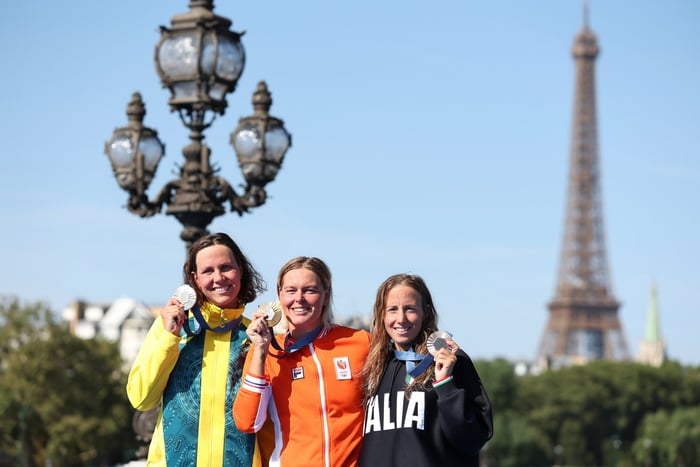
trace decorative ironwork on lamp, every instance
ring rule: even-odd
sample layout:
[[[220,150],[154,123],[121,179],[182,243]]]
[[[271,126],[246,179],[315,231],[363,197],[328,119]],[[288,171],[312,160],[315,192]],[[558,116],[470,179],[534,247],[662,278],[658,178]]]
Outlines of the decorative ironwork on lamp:
[[[214,218],[227,212],[224,205],[228,202],[232,211],[241,214],[265,203],[267,196],[264,186],[276,177],[286,152],[291,145],[291,136],[284,127],[283,121],[268,115],[272,100],[265,81],[259,82],[253,97],[254,115],[242,118],[230,138],[245,180],[244,192],[240,196],[210,163],[211,150],[204,142],[204,132],[227,107],[226,95],[234,91],[245,64],[245,52],[240,39],[243,33],[230,31],[231,21],[213,13],[213,0],[190,0],[188,12],[172,17],[172,28],[161,27],[161,37],[155,49],[155,65],[162,84],[170,90],[169,105],[188,129],[190,142],[182,151],[185,160],[180,169],[180,178],[169,181],[151,201],[146,192],[166,149],[155,131],[144,126],[145,106],[139,93],[134,93],[127,107],[128,126],[116,129],[105,148],[119,186],[129,193],[127,210],[142,217],[149,217],[161,212],[163,205],[167,205],[166,214],[175,216],[183,226],[180,237],[189,245],[207,232],[207,227]]]

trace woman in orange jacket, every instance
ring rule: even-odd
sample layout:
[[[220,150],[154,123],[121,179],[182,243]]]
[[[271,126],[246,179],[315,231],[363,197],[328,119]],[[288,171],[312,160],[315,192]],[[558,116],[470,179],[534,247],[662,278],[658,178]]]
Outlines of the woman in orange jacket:
[[[362,436],[363,415],[362,386],[359,375],[369,349],[369,332],[333,324],[331,308],[331,272],[323,261],[314,257],[299,257],[291,260],[283,266],[278,276],[277,289],[280,307],[286,319],[288,331],[285,335],[274,335],[267,320],[268,314],[263,311],[255,312],[246,332],[252,343],[243,369],[244,379],[233,406],[234,421],[240,430],[250,433],[258,432],[268,418],[274,426],[274,448],[270,455],[270,466],[353,466],[357,464]]]

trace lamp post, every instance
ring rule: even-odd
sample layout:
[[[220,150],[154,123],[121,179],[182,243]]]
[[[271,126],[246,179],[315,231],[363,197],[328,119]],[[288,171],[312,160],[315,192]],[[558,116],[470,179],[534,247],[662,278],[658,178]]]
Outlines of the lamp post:
[[[166,214],[175,216],[184,227],[180,235],[187,247],[207,232],[207,228],[214,218],[226,212],[225,204],[230,203],[230,209],[240,215],[266,202],[265,185],[275,179],[291,142],[291,136],[284,127],[283,121],[269,115],[272,100],[265,81],[260,81],[253,95],[254,115],[242,118],[230,137],[245,181],[244,193],[238,194],[210,163],[211,150],[204,142],[204,131],[211,126],[218,115],[223,115],[227,106],[226,95],[234,90],[245,65],[245,53],[240,39],[243,33],[230,31],[231,21],[213,13],[213,0],[189,0],[189,12],[173,16],[171,29],[161,26],[161,37],[155,49],[155,65],[162,84],[170,90],[169,106],[172,112],[177,112],[183,125],[189,129],[190,143],[183,148],[184,163],[180,167],[179,178],[169,181],[152,200],[146,194],[166,147],[159,139],[156,131],[144,126],[145,106],[139,92],[134,93],[127,107],[128,125],[114,130],[112,137],[104,146],[117,182],[129,195],[126,207],[129,211],[142,217],[155,216],[167,205]]]

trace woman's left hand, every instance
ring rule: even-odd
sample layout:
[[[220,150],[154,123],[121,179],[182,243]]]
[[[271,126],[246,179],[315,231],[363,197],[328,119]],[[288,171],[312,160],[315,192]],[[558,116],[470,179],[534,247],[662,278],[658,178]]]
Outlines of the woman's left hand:
[[[459,348],[457,344],[452,339],[446,339],[448,346],[440,349],[434,357],[435,365],[435,380],[440,381],[452,375],[453,368],[457,358],[456,353]]]

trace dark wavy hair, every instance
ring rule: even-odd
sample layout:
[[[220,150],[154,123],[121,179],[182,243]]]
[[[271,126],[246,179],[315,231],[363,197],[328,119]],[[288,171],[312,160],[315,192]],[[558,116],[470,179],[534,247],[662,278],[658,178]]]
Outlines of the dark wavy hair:
[[[384,319],[386,307],[386,298],[389,292],[397,286],[404,285],[413,289],[421,296],[421,304],[424,314],[420,331],[412,345],[414,351],[420,354],[427,354],[427,339],[438,327],[438,317],[430,291],[424,281],[420,276],[402,273],[390,276],[378,288],[374,305],[371,329],[371,337],[370,349],[362,373],[365,402],[374,395],[386,366],[391,357],[395,346],[384,328]],[[433,365],[410,383],[405,391],[407,396],[416,388],[429,388],[428,382],[433,376]]]
[[[198,253],[205,248],[216,245],[223,245],[229,248],[232,252],[241,273],[241,288],[238,294],[238,307],[252,302],[258,295],[266,290],[266,284],[262,277],[230,236],[224,233],[214,233],[199,238],[190,248],[185,262],[183,268],[183,281],[193,287],[197,295],[197,302],[201,304],[204,300],[204,296],[195,282],[193,273],[195,273],[197,268],[196,259]]]

